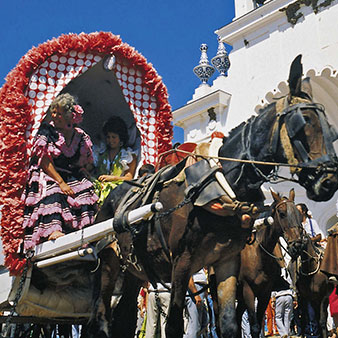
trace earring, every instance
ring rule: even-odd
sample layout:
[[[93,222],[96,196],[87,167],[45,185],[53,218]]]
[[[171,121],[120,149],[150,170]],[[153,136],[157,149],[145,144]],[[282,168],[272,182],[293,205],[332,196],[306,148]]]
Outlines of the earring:
[[[120,142],[119,145],[121,148],[123,146],[123,142]]]

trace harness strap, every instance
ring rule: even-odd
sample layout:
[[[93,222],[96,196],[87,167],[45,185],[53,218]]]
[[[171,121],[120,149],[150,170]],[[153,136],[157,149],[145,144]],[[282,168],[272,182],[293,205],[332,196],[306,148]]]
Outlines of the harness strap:
[[[293,141],[296,148],[304,164],[310,161],[311,160],[309,156],[308,155],[307,151],[305,150],[304,146],[300,140],[295,140]]]
[[[199,283],[195,282],[195,284],[199,284],[201,286],[203,287],[202,288],[196,292],[194,293],[189,292],[189,296],[192,297],[194,297],[208,290],[210,286],[210,284],[208,283],[203,285],[203,286],[200,284]]]
[[[169,263],[170,261],[171,263],[171,257],[170,252],[165,239],[164,236],[161,225],[159,217],[156,216],[158,215],[155,215],[154,220],[154,227],[159,239],[164,253]],[[155,195],[153,202],[155,202],[159,201],[159,192],[156,192]]]
[[[147,203],[148,199],[149,201],[150,195],[154,192],[156,185],[162,185],[167,181],[175,177],[182,171],[186,164],[188,157],[187,157],[175,165],[169,165],[160,169],[157,173],[153,175],[154,177],[145,195],[142,199],[142,205]]]
[[[275,122],[272,131],[272,133],[270,141],[270,153],[272,154],[276,153],[277,148],[279,139],[280,121],[281,114],[277,113],[276,121]],[[277,103],[276,105],[276,110],[277,108]]]
[[[324,113],[323,110],[317,108],[317,111],[321,125],[322,128],[324,141],[326,149],[328,155],[332,156],[333,158],[336,157],[336,154],[332,144],[334,140],[332,140],[332,133]]]
[[[112,235],[110,235],[103,238],[96,243],[95,248],[96,254],[100,253],[101,251],[114,241],[114,239]]]
[[[293,165],[297,165],[300,163],[299,162],[295,157],[290,138],[289,138],[286,126],[284,123],[280,129],[280,137],[282,146],[284,150],[285,155],[289,164]],[[290,167],[290,172],[293,174],[301,170],[299,167]]]
[[[146,204],[150,196],[154,191],[155,187],[158,183],[163,172],[164,172],[170,167],[168,166],[162,168],[152,176],[151,177],[151,181],[147,182],[147,190],[142,198],[142,200],[141,205],[142,205]]]
[[[202,189],[205,185],[207,183],[209,183],[210,177],[214,175],[214,173],[221,170],[221,168],[217,166],[215,166],[210,168],[197,182],[191,182],[185,190],[184,193],[186,197],[193,199]],[[185,171],[188,179],[188,173],[191,171],[192,167],[188,167]]]
[[[130,189],[125,195],[120,202],[115,212],[113,224],[114,228],[118,233],[123,232],[127,230],[132,230],[127,224],[126,219],[126,210],[143,195],[144,196],[142,202],[144,202],[146,197],[147,199],[155,186],[162,172],[168,168],[164,167],[156,173],[148,178],[146,178],[144,184],[142,188]]]
[[[169,262],[171,262],[171,257],[170,252],[165,239],[164,236],[162,229],[161,224],[159,219],[155,217],[154,224],[155,230],[157,234],[161,244],[163,250],[168,261]]]

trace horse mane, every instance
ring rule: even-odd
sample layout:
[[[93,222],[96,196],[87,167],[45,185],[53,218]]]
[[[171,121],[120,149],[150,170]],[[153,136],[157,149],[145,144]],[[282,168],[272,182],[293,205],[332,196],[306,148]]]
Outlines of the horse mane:
[[[276,102],[274,102],[260,109],[259,110],[257,114],[258,115],[253,115],[247,120],[243,122],[229,131],[229,133],[228,137],[232,137],[236,134],[237,134],[240,129],[241,131],[245,124],[249,123],[253,120],[259,116],[264,115],[262,114],[267,113],[275,109]]]

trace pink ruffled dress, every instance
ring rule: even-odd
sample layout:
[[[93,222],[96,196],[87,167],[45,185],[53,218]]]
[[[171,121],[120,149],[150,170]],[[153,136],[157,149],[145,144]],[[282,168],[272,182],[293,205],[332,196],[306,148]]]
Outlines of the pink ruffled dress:
[[[97,202],[98,198],[95,193],[92,183],[86,178],[81,169],[87,164],[93,162],[92,149],[92,143],[88,135],[81,128],[76,128],[71,143],[67,145],[63,135],[58,132],[52,124],[43,123],[40,128],[34,142],[31,162],[29,167],[27,183],[22,197],[25,202],[25,206],[23,227],[25,228],[24,248],[27,250],[35,247],[35,245],[47,239],[50,234],[57,230],[67,233],[80,229],[93,223],[95,214],[97,210]],[[56,169],[66,183],[71,187],[75,194],[74,198],[66,195],[62,192],[57,182],[43,171],[40,166],[41,160],[44,156],[49,157],[53,162]]]

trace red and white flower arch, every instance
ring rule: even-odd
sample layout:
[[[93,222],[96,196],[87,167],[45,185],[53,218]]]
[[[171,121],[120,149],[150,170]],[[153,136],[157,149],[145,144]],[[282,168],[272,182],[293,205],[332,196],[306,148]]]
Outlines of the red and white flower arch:
[[[141,134],[141,144],[142,162],[155,163],[159,154],[171,148],[172,132],[171,122],[172,118],[167,91],[161,78],[153,67],[142,55],[129,45],[122,42],[120,38],[108,32],[87,33],[62,35],[33,48],[22,57],[18,64],[7,76],[6,82],[0,91],[0,191],[2,210],[1,233],[5,258],[5,264],[10,270],[14,274],[21,270],[24,262],[17,254],[22,238],[23,203],[20,198],[26,179],[26,172],[29,156],[31,143],[51,102],[71,80],[83,73],[98,62],[106,55],[114,55],[116,59],[115,74],[120,85],[125,98],[129,105]]]

